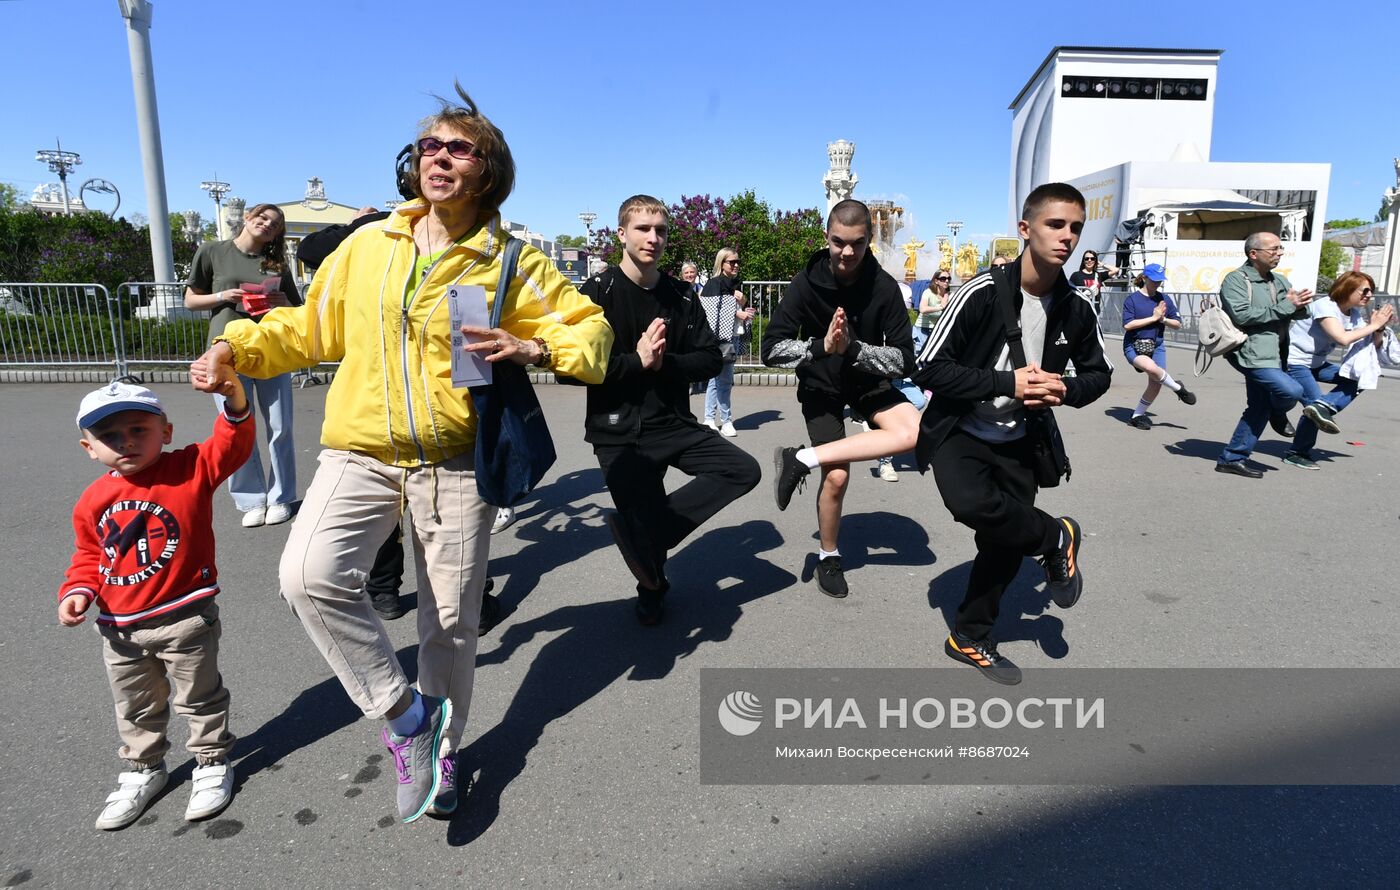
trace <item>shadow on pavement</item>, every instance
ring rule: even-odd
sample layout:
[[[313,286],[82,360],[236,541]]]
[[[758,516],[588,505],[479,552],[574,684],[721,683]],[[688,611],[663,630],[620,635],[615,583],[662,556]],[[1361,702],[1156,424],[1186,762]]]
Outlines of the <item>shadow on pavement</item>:
[[[743,612],[743,605],[793,585],[794,576],[758,555],[781,546],[782,539],[771,522],[756,520],[707,532],[680,551],[667,563],[673,586],[666,600],[666,616],[658,627],[640,627],[634,616],[632,596],[559,608],[536,619],[506,627],[496,648],[478,655],[478,666],[501,663],[539,634],[557,634],[539,650],[501,722],[459,752],[460,774],[471,779],[463,804],[449,826],[447,840],[454,846],[469,844],[487,831],[498,817],[503,792],[525,768],[528,757],[551,722],[588,702],[623,676],[633,680],[655,680],[667,676],[677,661],[696,651],[702,643],[726,641]],[[719,583],[731,579],[736,582],[719,589]]]
[[[991,637],[998,645],[1020,641],[1032,641],[1050,658],[1061,659],[1067,656],[1069,648],[1064,636],[1064,622],[1057,616],[1048,612],[1051,607],[1050,595],[1038,587],[1044,580],[1044,570],[1028,557],[1002,596],[1000,613]],[[941,611],[947,628],[951,629],[966,591],[972,565],[970,561],[942,573],[933,579],[929,587],[929,602],[932,607]],[[1013,652],[1006,652],[1008,656],[1015,660]]]
[[[235,744],[231,757],[236,766],[235,789],[240,788],[249,777],[265,769],[279,769],[281,760],[300,749],[315,743],[362,719],[363,715],[351,700],[336,677],[332,676],[300,692],[279,715],[266,722],[250,735],[240,738]],[[416,643],[398,650],[397,656],[409,683],[416,681],[418,647]]]
[[[770,409],[750,413],[742,416],[735,415],[732,422],[737,430],[758,430],[763,424],[779,421],[782,417],[782,412],[777,410]]]

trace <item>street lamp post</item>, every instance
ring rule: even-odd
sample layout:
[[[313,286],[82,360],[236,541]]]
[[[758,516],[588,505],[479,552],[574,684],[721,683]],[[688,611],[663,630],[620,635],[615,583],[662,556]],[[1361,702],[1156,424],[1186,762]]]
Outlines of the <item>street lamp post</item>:
[[[61,143],[56,139],[56,150],[39,150],[36,154],[36,161],[46,163],[50,171],[58,174],[60,180],[64,211],[64,215],[71,215],[70,199],[66,181],[68,173],[82,163],[80,155],[74,152],[61,150]]]
[[[593,239],[592,224],[597,218],[597,214],[588,209],[579,213],[578,217],[584,224],[587,230],[586,247],[588,251],[586,274],[592,276],[601,265],[601,260],[593,254]]]
[[[225,233],[225,225],[222,210],[222,198],[230,191],[231,187],[229,183],[216,180],[201,181],[200,186],[201,190],[208,192],[216,205],[216,240],[226,240]]]
[[[953,267],[950,271],[950,278],[957,279],[958,277],[956,269],[957,261],[957,237],[959,232],[964,225],[964,222],[959,220],[951,220],[946,223],[946,227],[952,233]]]

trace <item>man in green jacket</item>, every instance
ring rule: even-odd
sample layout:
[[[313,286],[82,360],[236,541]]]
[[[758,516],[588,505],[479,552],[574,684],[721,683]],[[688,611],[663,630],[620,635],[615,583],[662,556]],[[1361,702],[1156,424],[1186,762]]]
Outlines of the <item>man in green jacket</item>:
[[[1230,441],[1218,459],[1215,471],[1250,478],[1262,478],[1262,471],[1246,463],[1271,415],[1284,415],[1303,395],[1302,387],[1282,369],[1281,338],[1292,320],[1307,317],[1312,290],[1295,290],[1284,275],[1275,272],[1284,249],[1278,236],[1267,232],[1250,234],[1245,243],[1247,263],[1225,275],[1220,288],[1221,307],[1248,338],[1238,349],[1225,357],[1245,377],[1246,407]],[[1309,405],[1303,413],[1315,409]]]

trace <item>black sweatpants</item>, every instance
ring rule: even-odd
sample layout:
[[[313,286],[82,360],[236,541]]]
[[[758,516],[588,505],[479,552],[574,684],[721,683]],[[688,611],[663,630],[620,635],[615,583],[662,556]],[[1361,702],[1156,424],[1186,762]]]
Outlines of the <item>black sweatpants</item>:
[[[651,535],[659,566],[663,566],[668,553],[725,506],[755,488],[762,476],[757,460],[709,428],[689,424],[643,432],[639,443],[623,445],[595,445],[594,450],[618,512],[635,512]],[[663,482],[668,466],[694,478],[668,495]]]
[[[403,578],[405,558],[400,526],[396,525],[385,542],[380,547],[366,581],[367,593],[371,596],[382,593],[399,593]]]
[[[977,550],[963,602],[958,609],[954,627],[961,635],[976,640],[987,639],[998,616],[1000,601],[1008,584],[1015,578],[1024,557],[1049,553],[1059,545],[1059,522],[1034,506],[1037,490],[1030,464],[1030,445],[1026,438],[1007,443],[989,443],[955,427],[935,452],[932,465],[940,495],[955,520],[974,529]]]

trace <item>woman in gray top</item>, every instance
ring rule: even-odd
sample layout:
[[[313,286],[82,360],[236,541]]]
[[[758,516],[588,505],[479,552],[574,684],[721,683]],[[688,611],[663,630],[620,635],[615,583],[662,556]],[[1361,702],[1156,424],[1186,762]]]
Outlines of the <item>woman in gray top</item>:
[[[256,321],[269,309],[302,303],[286,258],[285,217],[277,206],[265,203],[253,206],[245,214],[243,227],[233,239],[202,244],[194,256],[184,298],[187,309],[212,311],[210,338],[218,337],[230,321],[247,318]],[[270,467],[266,476],[256,447],[247,462],[229,478],[229,488],[238,509],[243,512],[242,526],[251,527],[284,522],[291,518],[290,504],[298,498],[293,437],[291,375],[283,374],[265,381],[240,375],[249,399],[259,407],[268,444]]]

